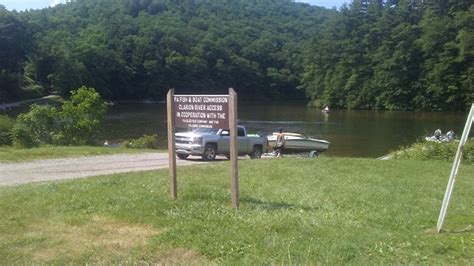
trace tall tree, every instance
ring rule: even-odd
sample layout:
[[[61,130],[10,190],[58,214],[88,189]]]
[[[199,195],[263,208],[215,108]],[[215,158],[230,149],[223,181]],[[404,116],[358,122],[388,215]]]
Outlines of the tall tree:
[[[20,93],[17,88],[21,85],[21,80],[22,66],[25,60],[29,42],[29,37],[28,30],[22,21],[17,18],[15,14],[7,11],[4,6],[0,5],[0,98],[18,97]]]

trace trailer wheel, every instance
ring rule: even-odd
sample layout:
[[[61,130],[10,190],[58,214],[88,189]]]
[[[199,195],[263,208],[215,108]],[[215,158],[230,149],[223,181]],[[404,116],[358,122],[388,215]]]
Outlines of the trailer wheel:
[[[253,159],[260,159],[262,156],[262,147],[259,146],[255,146],[252,151],[250,155],[250,158]]]
[[[309,152],[308,157],[313,158],[315,158],[319,156],[319,153],[317,151],[313,150],[314,151]]]
[[[202,155],[202,159],[207,161],[211,161],[215,159],[217,153],[217,149],[215,144],[206,144],[204,152],[204,154]]]
[[[187,159],[189,155],[187,154],[179,154],[178,152],[177,157],[182,160],[183,160]]]

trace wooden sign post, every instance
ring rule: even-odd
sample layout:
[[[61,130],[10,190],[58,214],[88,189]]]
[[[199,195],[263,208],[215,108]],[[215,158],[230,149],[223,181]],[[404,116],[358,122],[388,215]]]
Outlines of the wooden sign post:
[[[175,118],[174,103],[174,89],[170,89],[167,95],[167,124],[168,144],[169,166],[169,191],[172,198],[175,199],[177,198],[177,188],[176,167],[176,160],[175,137],[175,121],[174,116]]]
[[[167,113],[168,135],[169,173],[170,193],[172,198],[177,198],[176,157],[175,134],[175,127],[186,128],[210,128],[229,129],[230,133],[230,165],[231,187],[231,194],[232,206],[237,209],[239,208],[238,162],[237,123],[237,93],[231,88],[229,88],[229,95],[174,95],[174,89],[170,89],[167,95]]]
[[[474,104],[472,104],[470,111],[468,115],[465,127],[460,140],[455,158],[453,164],[450,176],[444,197],[437,224],[437,228],[436,229],[438,234],[440,232],[442,227],[449,203],[458,169],[461,161],[463,149],[469,135],[472,124],[474,121]]]
[[[229,108],[229,118],[230,140],[230,162],[231,184],[231,196],[232,204],[233,208],[238,209],[239,207],[239,194],[238,171],[238,162],[237,125],[237,95],[235,91],[231,88],[229,88],[229,101],[230,99]]]

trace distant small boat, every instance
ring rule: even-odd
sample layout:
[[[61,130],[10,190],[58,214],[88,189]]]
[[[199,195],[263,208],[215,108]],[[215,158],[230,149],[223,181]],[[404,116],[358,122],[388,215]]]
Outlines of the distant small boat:
[[[329,147],[330,142],[323,140],[318,139],[310,138],[301,134],[295,133],[285,132],[287,133],[283,133],[285,137],[285,145],[283,149],[283,153],[297,153],[310,152],[314,151],[321,152],[326,151]],[[278,133],[276,132],[271,135],[267,136],[268,142],[268,146],[273,149],[275,146],[276,140]]]

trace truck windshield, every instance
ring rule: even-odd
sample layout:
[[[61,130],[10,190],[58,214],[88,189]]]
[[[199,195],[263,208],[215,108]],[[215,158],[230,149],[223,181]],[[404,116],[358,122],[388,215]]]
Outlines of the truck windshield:
[[[212,128],[197,128],[192,131],[195,133],[203,133],[216,134],[218,131],[218,129]]]

